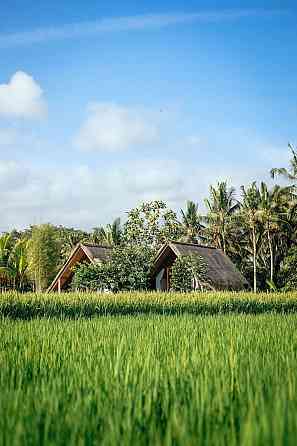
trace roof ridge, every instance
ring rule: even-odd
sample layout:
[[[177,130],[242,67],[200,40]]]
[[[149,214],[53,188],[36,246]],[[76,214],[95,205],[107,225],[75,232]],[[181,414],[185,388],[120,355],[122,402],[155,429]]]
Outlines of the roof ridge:
[[[171,243],[173,244],[182,245],[198,247],[212,249],[220,249],[214,246],[211,246],[205,245],[194,243],[185,242],[173,241],[169,241],[169,245]]]
[[[89,247],[102,248],[111,249],[114,247],[107,245],[102,245],[93,243],[85,242],[81,242],[80,245],[83,246]]]

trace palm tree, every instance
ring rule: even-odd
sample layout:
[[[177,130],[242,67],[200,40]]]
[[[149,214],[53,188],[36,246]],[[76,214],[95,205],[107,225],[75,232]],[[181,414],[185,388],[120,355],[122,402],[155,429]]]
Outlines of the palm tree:
[[[69,257],[70,254],[75,247],[78,243],[86,242],[88,239],[88,234],[82,230],[60,226],[59,228],[58,226],[58,234],[59,238],[61,241],[61,253],[63,260]]]
[[[251,235],[252,252],[253,262],[253,286],[254,292],[257,292],[257,251],[258,253],[257,244],[257,231],[259,223],[259,212],[260,194],[259,190],[256,185],[256,182],[253,182],[251,186],[246,190],[244,186],[240,187],[243,193],[243,201],[241,207],[241,214],[242,224],[246,225]]]
[[[267,240],[268,244],[270,261],[270,280],[273,284],[274,274],[274,258],[273,235],[280,231],[280,221],[285,218],[286,208],[291,188],[283,188],[277,185],[271,190],[269,190],[266,184],[262,181],[259,192],[259,208],[257,212],[259,221],[263,224],[264,232],[267,236]]]
[[[104,244],[109,246],[113,246],[118,245],[121,243],[122,239],[122,235],[121,222],[120,218],[116,218],[112,224],[107,224],[106,227],[102,227],[94,228],[91,237],[91,239],[93,243]]]
[[[192,201],[187,201],[185,210],[181,210],[182,220],[182,224],[184,232],[184,237],[183,235],[182,240],[190,243],[197,243],[202,237],[201,232],[204,227],[201,223],[201,217],[198,212],[198,204],[196,204]]]
[[[291,144],[287,144],[292,153],[292,157],[290,161],[290,165],[289,169],[283,168],[274,168],[270,171],[272,178],[274,178],[278,175],[280,175],[292,182],[297,182],[297,153],[293,146]]]
[[[24,239],[22,240],[17,240],[14,245],[11,242],[11,234],[6,234],[0,238],[0,277],[13,286],[13,288],[17,288],[22,290],[25,280],[28,267],[27,257],[27,253],[28,241]]]
[[[12,251],[10,258],[9,265],[14,282],[14,286],[20,288],[18,289],[23,290],[24,283],[27,275],[28,265],[28,260],[27,253],[29,241],[24,239],[17,241]]]
[[[10,234],[6,233],[4,233],[0,238],[0,280],[7,282],[8,281],[7,268],[10,254],[12,246],[12,239]]]
[[[212,242],[218,247],[222,249],[224,253],[226,253],[227,243],[226,238],[229,225],[235,212],[239,209],[240,205],[238,201],[235,198],[235,189],[232,187],[228,188],[226,182],[219,182],[216,188],[212,186],[210,188],[210,199],[206,199],[205,203],[208,209],[208,213],[206,219],[209,225],[209,230],[211,234]]]
[[[5,264],[3,263],[7,262],[12,244],[12,239],[11,234],[7,233],[4,233],[0,238],[0,264]]]

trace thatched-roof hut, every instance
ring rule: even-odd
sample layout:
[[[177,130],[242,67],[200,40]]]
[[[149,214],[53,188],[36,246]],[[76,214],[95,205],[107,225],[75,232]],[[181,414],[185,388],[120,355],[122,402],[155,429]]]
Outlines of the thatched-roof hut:
[[[170,290],[170,284],[171,269],[176,259],[182,256],[196,255],[202,257],[205,263],[207,271],[206,275],[211,288],[218,290],[241,290],[249,287],[248,283],[241,273],[237,269],[230,259],[220,249],[194,244],[175,242],[171,242],[166,244],[161,248],[156,256],[152,272],[152,285],[154,289],[161,290]]]
[[[171,269],[173,264],[178,257],[183,256],[194,255],[201,256],[205,263],[207,271],[206,275],[211,288],[218,290],[239,290],[248,288],[248,283],[232,262],[221,250],[216,248],[193,244],[176,242],[171,242],[164,245],[159,251],[155,259],[152,270],[152,289],[163,290],[170,290],[170,283]],[[66,262],[57,275],[48,289],[48,292],[60,292],[68,289],[74,273],[74,268],[77,264],[86,263],[94,264],[107,261],[111,257],[112,249],[111,247],[85,243],[80,243],[75,248]]]
[[[106,261],[110,257],[111,253],[111,247],[92,244],[86,243],[79,243],[72,252],[70,256],[57,275],[48,289],[48,292],[52,292],[56,291],[59,292],[67,289],[71,282],[74,272],[74,267],[78,264],[83,263],[87,263],[94,264]]]

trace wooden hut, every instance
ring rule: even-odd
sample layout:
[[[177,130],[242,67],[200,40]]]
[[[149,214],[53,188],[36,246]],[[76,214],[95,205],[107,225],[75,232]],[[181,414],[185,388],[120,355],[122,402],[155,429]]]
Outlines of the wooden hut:
[[[159,251],[155,259],[152,271],[152,289],[161,290],[165,291],[170,289],[171,269],[176,259],[181,256],[185,256],[194,255],[201,256],[205,263],[207,271],[206,275],[211,289],[218,290],[241,290],[249,288],[249,284],[230,259],[219,249],[202,245],[176,242],[171,242],[164,245]]]
[[[71,282],[74,272],[74,268],[77,264],[82,263],[87,263],[94,264],[106,261],[110,257],[111,251],[111,247],[91,244],[87,243],[80,243],[75,247],[70,256],[57,275],[53,281],[48,289],[48,292],[60,292],[67,289]]]

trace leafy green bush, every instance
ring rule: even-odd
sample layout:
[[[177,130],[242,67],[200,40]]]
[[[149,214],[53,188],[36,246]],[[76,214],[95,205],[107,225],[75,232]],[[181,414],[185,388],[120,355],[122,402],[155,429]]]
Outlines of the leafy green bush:
[[[174,291],[187,292],[197,288],[201,290],[205,288],[208,283],[207,276],[207,266],[204,260],[201,256],[196,256],[190,255],[188,256],[183,256],[176,259],[172,268],[171,285],[171,289]]]
[[[150,288],[150,273],[153,257],[153,251],[148,248],[144,249],[143,247],[132,245],[115,246],[112,252],[111,259],[107,262],[94,265],[83,264],[78,266],[75,272],[72,284],[72,290],[81,290],[98,291],[109,290],[115,292],[121,291],[146,290]]]
[[[113,291],[127,291],[148,290],[150,287],[150,273],[154,256],[154,251],[148,247],[133,245],[122,245],[113,249],[111,259],[106,266],[108,270],[110,289]]]
[[[280,275],[283,286],[284,291],[290,291],[297,290],[297,248],[295,247],[290,249],[288,255],[284,260],[280,273]]]
[[[77,266],[72,280],[71,286],[72,290],[89,291],[104,291],[105,289],[109,289],[109,281],[108,268],[103,264],[92,264],[82,263]]]

